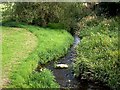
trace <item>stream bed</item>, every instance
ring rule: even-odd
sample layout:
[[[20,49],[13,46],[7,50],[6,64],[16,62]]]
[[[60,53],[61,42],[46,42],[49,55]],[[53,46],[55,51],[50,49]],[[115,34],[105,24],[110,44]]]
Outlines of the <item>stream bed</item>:
[[[61,57],[58,61],[57,59],[57,62],[52,61],[50,62],[46,65],[45,66],[46,68],[52,71],[54,75],[57,82],[58,84],[59,82],[60,87],[62,90],[70,88],[75,88],[79,90],[110,90],[110,88],[106,86],[104,86],[104,85],[97,82],[93,82],[85,80],[81,80],[80,78],[75,78],[74,76],[73,65],[76,55],[75,47],[80,43],[80,38],[78,36],[74,36],[74,41],[73,46],[69,49],[67,54],[62,58]],[[68,68],[58,69],[59,68],[54,68],[54,64],[67,64],[68,66]]]

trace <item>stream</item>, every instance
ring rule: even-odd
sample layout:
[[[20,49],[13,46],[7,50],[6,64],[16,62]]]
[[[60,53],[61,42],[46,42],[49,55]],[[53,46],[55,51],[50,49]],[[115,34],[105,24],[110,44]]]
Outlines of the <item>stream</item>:
[[[74,75],[73,69],[73,65],[76,55],[75,47],[80,43],[80,38],[78,36],[74,36],[74,41],[73,46],[69,49],[67,54],[62,58],[61,57],[58,61],[57,59],[57,62],[52,61],[50,62],[46,65],[45,66],[46,68],[52,71],[54,75],[57,82],[58,84],[59,82],[60,87],[62,90],[70,88],[77,88],[79,90],[110,90],[110,88],[106,86],[104,86],[104,85],[97,82],[93,82],[85,80],[80,80],[80,78],[75,78]],[[59,68],[54,68],[54,65],[55,63],[60,64],[67,64],[68,66],[68,68],[58,69]]]

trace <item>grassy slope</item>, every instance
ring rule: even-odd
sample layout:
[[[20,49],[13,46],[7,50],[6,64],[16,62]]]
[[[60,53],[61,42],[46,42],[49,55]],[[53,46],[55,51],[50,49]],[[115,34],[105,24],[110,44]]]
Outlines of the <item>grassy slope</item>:
[[[22,62],[21,60],[22,60],[26,59],[29,55],[35,48],[37,45],[37,39],[33,34],[28,31],[24,29],[18,28],[2,27],[3,30],[2,35],[2,68],[3,74],[2,72],[4,81],[3,83],[4,83],[8,82],[8,78],[7,78],[12,70],[15,69],[18,64]]]
[[[5,67],[6,67],[7,64],[13,61],[18,60],[22,60],[24,58],[28,57],[28,55],[32,50],[33,52],[33,50],[37,45],[37,38],[31,33],[24,29],[18,28],[2,27],[3,31],[2,34],[3,32],[2,36],[3,40],[2,46],[3,50],[2,55],[3,53],[3,60],[4,60],[2,64],[4,68]]]
[[[92,25],[88,26],[88,24],[87,24],[85,29],[84,27],[82,31],[81,29],[80,36],[80,37],[84,38],[82,39],[80,44],[77,49],[78,49],[77,52],[78,53],[77,60],[76,60],[74,68],[75,68],[75,72],[77,76],[80,75],[85,78],[92,80],[99,80],[106,83],[108,85],[112,88],[117,89],[119,89],[120,87],[119,85],[120,81],[120,74],[119,69],[120,71],[119,64],[120,66],[118,56],[119,55],[118,50],[118,24],[117,19],[113,18],[111,19],[100,19],[102,20],[96,19],[96,23],[94,26],[94,21],[93,23],[91,19],[91,21]],[[89,22],[85,22],[85,24],[87,23],[88,23]]]
[[[42,64],[44,64],[51,60],[56,59],[60,57],[66,53],[68,48],[69,48],[73,41],[73,37],[70,34],[63,30],[58,30],[46,29],[35,26],[33,26],[23,25],[19,27],[25,28],[29,31],[33,33],[38,39],[38,43],[37,47],[25,60],[21,61],[21,64],[12,71],[10,75],[11,83],[9,86],[10,87],[28,87],[51,88],[59,87],[59,86],[55,81],[54,77],[50,71],[46,69],[42,69],[44,70],[40,72],[40,73],[34,71],[38,63],[38,61]],[[32,74],[33,70],[34,72],[34,75],[33,72]],[[36,77],[40,76],[39,77],[39,78]]]

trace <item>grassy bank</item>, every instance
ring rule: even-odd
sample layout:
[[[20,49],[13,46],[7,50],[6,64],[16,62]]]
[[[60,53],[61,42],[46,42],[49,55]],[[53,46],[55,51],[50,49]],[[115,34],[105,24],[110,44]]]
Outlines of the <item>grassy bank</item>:
[[[80,32],[80,37],[82,37],[81,43],[79,45],[77,49],[77,56],[76,61],[74,65],[74,68],[76,76],[80,76],[89,80],[97,81],[101,81],[105,83],[107,85],[114,89],[119,89],[120,87],[120,65],[118,57],[119,53],[118,52],[118,30],[119,26],[118,21],[119,21],[117,16],[116,18],[107,19],[103,18],[102,19],[98,18],[90,19],[92,20],[85,21],[85,18],[84,20],[84,24],[85,22],[86,26],[84,26]]]
[[[36,36],[35,38],[35,35],[34,35],[25,29],[21,28],[4,27],[3,27],[2,28],[3,32],[2,30],[2,68],[3,74],[2,72],[3,80],[3,84],[5,84],[9,82],[8,77],[10,76],[10,72],[14,70],[12,69],[16,69],[17,65],[23,61],[28,57],[30,53],[34,51],[34,50],[37,46],[37,42],[38,43]]]
[[[12,26],[17,27],[16,30],[19,26],[21,33],[23,30],[21,29],[25,29],[30,32],[35,36],[36,36],[37,40],[37,45],[31,53],[29,53],[29,56],[24,55],[26,56],[24,57],[28,57],[22,60],[18,58],[19,64],[15,65],[17,66],[11,70],[9,75],[10,83],[8,86],[9,87],[15,87],[28,88],[32,87],[37,88],[58,88],[59,86],[55,81],[54,77],[51,71],[50,71],[46,69],[42,69],[42,71],[40,72],[36,72],[35,69],[37,67],[38,63],[43,64],[47,63],[47,62],[52,60],[57,59],[62,56],[67,52],[67,50],[73,42],[73,37],[68,33],[64,30],[58,30],[46,28],[42,28],[35,26],[26,25],[16,24],[17,23],[9,25],[10,26],[6,28],[10,28],[11,25]],[[26,37],[26,40],[24,41],[33,41],[33,40]],[[27,47],[24,48],[26,48],[30,46],[31,48],[32,44],[27,44]],[[8,44],[9,46],[9,41],[8,41],[4,44]],[[3,60],[3,63],[7,63],[7,61]],[[15,45],[12,45],[15,43],[12,43],[11,46],[11,47]],[[10,33],[12,32],[8,30],[8,33]],[[4,36],[7,37],[9,37],[9,35]],[[11,39],[14,41],[15,42],[15,39]],[[22,48],[21,46],[21,51],[23,51]],[[3,32],[4,34],[4,30],[3,28]],[[4,48],[8,48],[10,47],[6,47]],[[16,34],[15,34],[16,36],[18,35]],[[5,39],[4,37],[3,40]],[[34,41],[36,42],[35,39]],[[13,52],[14,54],[14,49]],[[24,51],[27,52],[29,51]],[[6,26],[8,26],[7,24]],[[13,29],[15,29],[14,27]],[[23,38],[25,38],[24,36]],[[22,43],[21,41],[20,43]],[[18,43],[17,45],[19,45]],[[16,46],[15,48],[17,48]],[[19,52],[18,50],[17,52]],[[6,58],[5,56],[4,58]]]

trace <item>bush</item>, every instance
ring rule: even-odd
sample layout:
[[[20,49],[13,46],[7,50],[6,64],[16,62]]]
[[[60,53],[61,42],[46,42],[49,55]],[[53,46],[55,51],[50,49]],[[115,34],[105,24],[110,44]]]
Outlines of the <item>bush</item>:
[[[79,29],[77,26],[77,22],[80,21],[81,18],[88,15],[90,12],[91,14],[91,10],[88,6],[88,8],[84,5],[82,4],[84,3],[55,3],[51,2],[47,3],[46,2],[42,3],[40,2],[36,3],[32,2],[33,3],[29,2],[23,2],[25,3],[18,2],[20,3],[8,4],[6,3],[5,11],[4,12],[3,17],[4,15],[4,20],[14,20],[20,22],[24,22],[24,23],[36,25],[44,27],[49,26],[51,28],[55,28],[59,29],[58,28],[62,29],[64,28],[69,31],[73,34]],[[9,10],[9,14],[8,12]]]
[[[103,16],[102,15],[109,17],[117,16],[120,15],[120,2],[106,2],[108,3],[104,2],[102,2],[100,3],[95,5],[94,7],[97,15]],[[113,9],[113,7],[114,7],[114,8]]]
[[[65,28],[63,24],[59,23],[48,23],[47,27],[51,28],[52,29],[64,29]]]
[[[88,21],[85,19],[83,19],[84,24],[85,23],[83,27],[82,27],[80,31],[80,35],[79,36],[81,37],[90,36],[91,33],[97,34],[99,31],[99,33],[107,35],[111,37],[115,37],[119,35],[117,35],[118,33],[118,26],[119,26],[118,22],[116,22],[117,17],[113,19],[99,18],[100,17],[97,18],[92,20],[88,20]],[[88,25],[89,21],[91,24],[92,25]],[[96,21],[96,22],[93,21],[97,20]]]
[[[117,62],[120,62],[118,58],[119,53],[118,52],[118,22],[115,21],[115,19],[111,19],[107,20],[105,19],[96,26],[84,28],[83,31],[81,30],[80,36],[82,36],[82,39],[80,44],[77,48],[77,55],[78,55],[76,59],[77,59],[75,63],[74,64],[75,75],[78,76],[85,78],[89,80],[101,81],[105,83],[109,86],[114,89],[119,89],[120,87],[120,72],[119,74],[120,67],[120,63]]]

